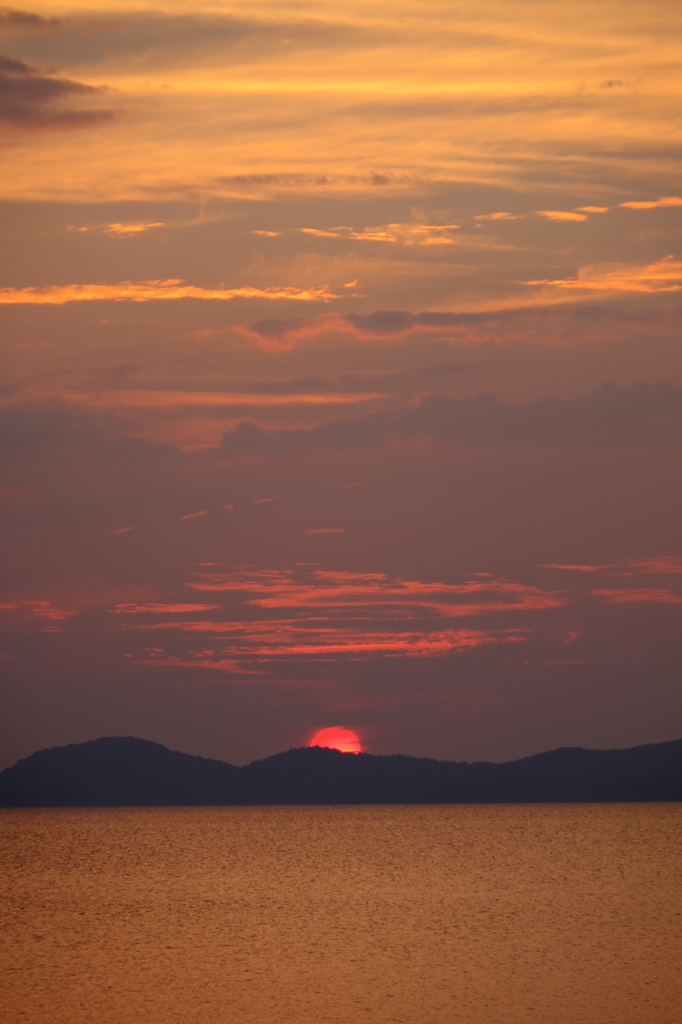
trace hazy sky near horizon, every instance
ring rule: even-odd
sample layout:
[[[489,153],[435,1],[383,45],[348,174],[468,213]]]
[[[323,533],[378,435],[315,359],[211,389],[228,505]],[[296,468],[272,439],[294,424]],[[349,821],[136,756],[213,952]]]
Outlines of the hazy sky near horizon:
[[[0,596],[6,765],[40,747],[129,733],[238,764],[305,742],[319,729],[340,725],[358,733],[366,750],[448,758],[503,760],[562,745],[628,746],[682,735],[680,677],[682,364],[681,7],[671,0],[555,3],[508,0],[394,2],[97,2],[0,7],[1,273],[3,582]]]

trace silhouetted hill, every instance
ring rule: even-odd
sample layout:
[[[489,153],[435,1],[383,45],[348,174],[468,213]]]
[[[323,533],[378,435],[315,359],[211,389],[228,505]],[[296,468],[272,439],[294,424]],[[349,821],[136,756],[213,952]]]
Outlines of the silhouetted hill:
[[[588,750],[581,748],[563,748],[503,764],[446,762],[398,755],[345,754],[326,748],[295,748],[239,768],[220,761],[175,752],[150,741],[117,737],[39,751],[0,774],[0,806],[160,806],[185,805],[570,802],[675,801],[682,799],[682,739],[621,750]]]
[[[171,751],[159,743],[130,737],[103,737],[94,741],[42,750],[22,760],[0,774],[0,806],[97,806],[222,804],[235,788],[240,769],[223,762]]]

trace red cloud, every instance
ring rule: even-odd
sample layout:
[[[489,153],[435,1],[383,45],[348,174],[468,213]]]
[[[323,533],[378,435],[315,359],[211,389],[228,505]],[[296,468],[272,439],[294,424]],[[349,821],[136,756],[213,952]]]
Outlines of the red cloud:
[[[603,597],[611,604],[648,602],[668,604],[682,603],[682,596],[668,590],[648,588],[636,589],[600,589],[592,591],[594,595]]]

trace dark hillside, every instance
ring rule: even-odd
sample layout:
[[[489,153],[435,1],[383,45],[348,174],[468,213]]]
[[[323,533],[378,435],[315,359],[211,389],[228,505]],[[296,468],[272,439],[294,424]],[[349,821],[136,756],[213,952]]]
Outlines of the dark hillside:
[[[103,737],[94,741],[42,750],[22,760],[0,774],[0,806],[157,806],[231,803],[240,769],[223,762],[172,751],[157,743],[131,737]]]
[[[396,755],[346,754],[316,747],[290,750],[240,768],[218,761],[171,751],[158,743],[130,738],[104,738],[84,743],[38,751],[0,774],[0,806],[157,806],[190,805],[564,802],[675,801],[682,799],[682,740],[621,750],[586,750],[582,748],[563,748],[504,764],[447,762]]]

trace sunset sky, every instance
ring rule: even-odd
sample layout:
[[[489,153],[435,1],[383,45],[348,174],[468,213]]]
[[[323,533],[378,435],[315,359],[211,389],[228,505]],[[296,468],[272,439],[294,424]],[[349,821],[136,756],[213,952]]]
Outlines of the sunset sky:
[[[505,760],[564,745],[617,748],[682,736],[680,481],[682,429],[682,140],[681,5],[673,0],[549,3],[545,0],[268,2],[85,0],[0,8],[1,245],[3,566],[0,600],[4,767],[39,748],[109,735],[138,735],[184,751],[241,763],[309,742],[319,730],[340,726],[358,735],[364,750],[462,760]]]

